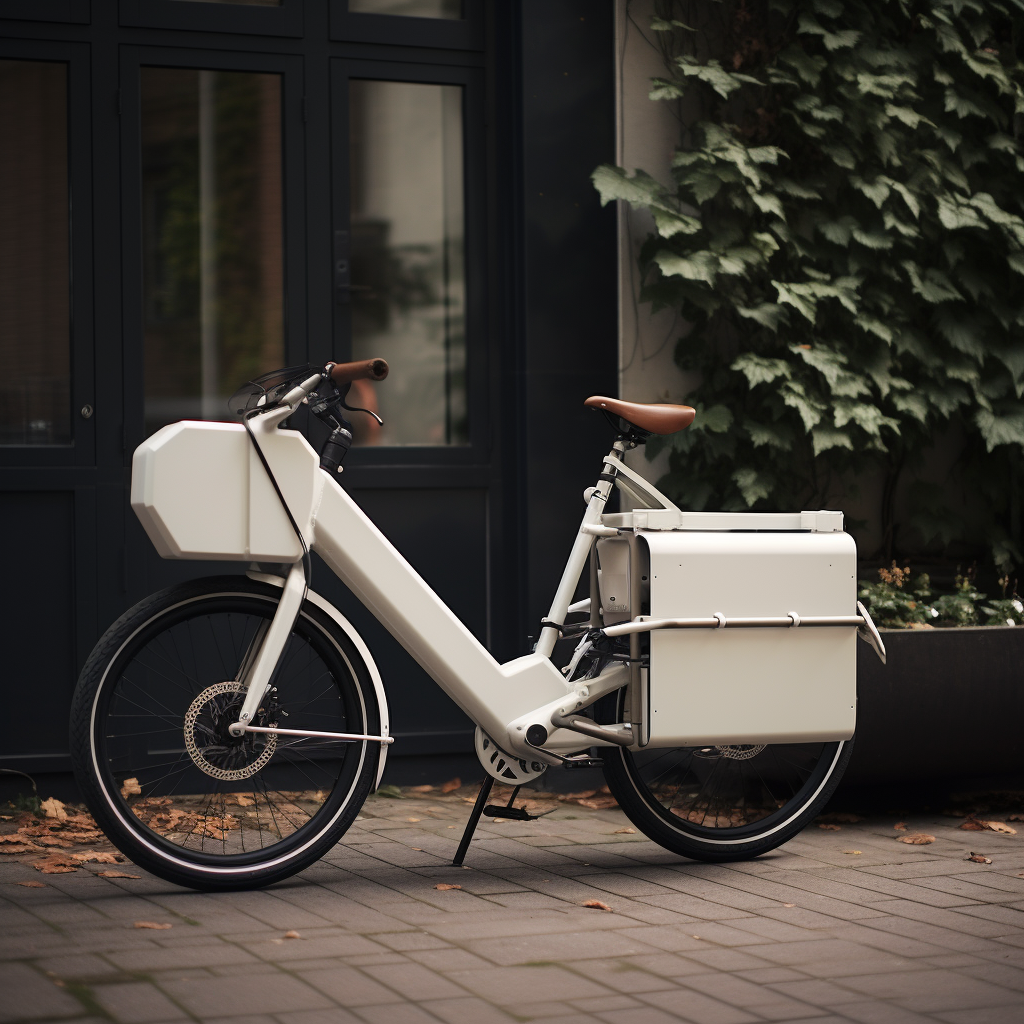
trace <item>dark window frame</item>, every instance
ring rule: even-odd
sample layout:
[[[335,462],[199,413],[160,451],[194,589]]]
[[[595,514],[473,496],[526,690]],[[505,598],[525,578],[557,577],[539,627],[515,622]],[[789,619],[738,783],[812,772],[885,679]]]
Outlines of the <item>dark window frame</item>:
[[[184,0],[119,0],[119,16],[121,25],[191,31],[209,31],[245,35],[250,34],[289,37],[301,37],[304,33],[304,8],[302,0],[281,0],[280,6],[265,6]]]
[[[0,466],[46,467],[94,465],[96,457],[96,424],[98,415],[110,416],[110,410],[104,407],[85,420],[80,411],[87,403],[96,409],[95,344],[93,318],[94,272],[93,268],[91,67],[88,43],[48,42],[7,38],[0,40],[0,59],[66,64],[69,240],[69,277],[70,443],[49,445],[0,445]]]
[[[348,11],[348,0],[331,0],[330,33],[333,41],[378,43],[393,46],[411,46],[463,50],[483,50],[485,38],[485,13],[483,0],[463,0],[463,17],[457,20],[355,12]]]

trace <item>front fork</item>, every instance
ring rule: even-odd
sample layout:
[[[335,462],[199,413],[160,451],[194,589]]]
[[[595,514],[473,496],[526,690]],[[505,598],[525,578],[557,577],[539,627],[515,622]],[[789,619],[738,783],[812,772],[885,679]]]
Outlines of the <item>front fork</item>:
[[[269,689],[274,671],[280,660],[301,607],[306,591],[306,581],[301,560],[292,566],[285,581],[276,612],[260,644],[258,635],[254,641],[254,646],[258,644],[258,649],[253,656],[247,655],[239,669],[237,681],[246,685],[246,695],[237,721],[228,727],[232,736],[241,737],[251,723]]]

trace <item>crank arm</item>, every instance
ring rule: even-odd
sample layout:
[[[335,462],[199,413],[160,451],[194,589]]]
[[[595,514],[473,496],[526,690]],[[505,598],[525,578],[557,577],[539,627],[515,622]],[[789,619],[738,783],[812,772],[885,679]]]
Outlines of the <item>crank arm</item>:
[[[313,738],[332,739],[341,742],[349,742],[372,741],[387,745],[394,743],[394,737],[385,735],[381,736],[366,734],[344,733],[271,727],[265,727],[246,725],[243,732]]]

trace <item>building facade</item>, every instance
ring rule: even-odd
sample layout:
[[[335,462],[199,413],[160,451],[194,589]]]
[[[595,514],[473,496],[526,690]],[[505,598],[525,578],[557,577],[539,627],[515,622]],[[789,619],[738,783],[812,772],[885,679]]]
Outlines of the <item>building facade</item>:
[[[588,178],[595,165],[615,160],[615,10],[608,0],[6,0],[0,16],[0,521],[10,585],[2,603],[6,664],[0,766],[42,775],[68,772],[67,711],[78,670],[105,626],[141,597],[176,581],[240,566],[159,560],[131,512],[127,492],[132,451],[154,428],[181,418],[229,418],[226,399],[245,379],[281,366],[382,355],[393,365],[390,379],[361,395],[385,420],[383,429],[361,431],[345,472],[346,486],[402,552],[500,660],[523,653],[547,605],[608,437],[605,422],[581,406],[585,396],[617,391],[618,309],[615,212],[601,207]],[[471,724],[320,564],[312,584],[356,621],[380,665],[391,700],[397,758],[470,750]],[[317,444],[319,424],[295,422]]]

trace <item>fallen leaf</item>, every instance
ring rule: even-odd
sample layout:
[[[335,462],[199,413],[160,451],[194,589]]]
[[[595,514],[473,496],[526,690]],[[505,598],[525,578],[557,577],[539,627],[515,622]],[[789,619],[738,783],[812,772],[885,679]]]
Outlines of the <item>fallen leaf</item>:
[[[841,826],[837,824],[831,823],[821,823],[817,826],[824,830],[837,831],[841,830]]]
[[[972,831],[982,831],[986,830],[985,824],[972,817],[968,817],[959,827],[958,829]]]
[[[1018,831],[1002,822],[996,821],[982,821],[981,823],[988,829],[997,833],[1011,835],[1016,835]]]
[[[442,891],[453,890],[461,890],[462,886],[457,884],[439,883],[434,885],[434,889]]]
[[[794,908],[796,904],[790,903],[784,903],[783,906],[787,908]]]
[[[462,785],[460,777],[455,777],[442,784],[440,787],[440,791],[445,794],[453,792],[461,788]]]
[[[911,845],[925,845],[935,842],[935,837],[931,835],[923,833],[915,833],[897,837],[897,841]]]
[[[36,888],[47,887],[45,883],[40,882],[36,881],[21,881],[16,884],[26,887]]]
[[[421,821],[421,819],[417,817],[408,817],[405,819],[408,823],[409,822],[413,823]]]
[[[615,830],[615,834],[636,834],[636,830],[627,826],[626,828]]]
[[[612,908],[607,904],[600,900],[592,899],[582,903],[583,907],[591,908],[611,912]]]
[[[78,870],[78,865],[64,856],[59,854],[53,854],[48,857],[33,863],[33,867],[40,872],[49,874],[54,873],[69,873]]]
[[[433,791],[434,787],[431,785],[420,785],[418,786],[410,787],[410,792],[417,793],[428,793]]]
[[[119,856],[110,852],[86,851],[77,853],[71,855],[72,860],[81,863],[87,863],[92,862],[110,864],[115,864],[119,863]]]
[[[122,785],[120,790],[122,798],[127,800],[128,796],[135,795],[141,795],[142,790],[137,778],[133,777],[125,780]]]
[[[895,830],[900,831],[907,831],[908,828],[905,822],[898,822],[894,827]]]
[[[843,853],[847,855],[861,855],[863,851],[857,850],[844,850]]]
[[[1007,820],[1010,821],[1024,822],[1024,814],[1020,813],[1012,813],[1007,815]]]
[[[160,923],[149,921],[134,921],[134,928],[139,929],[166,930],[172,928],[172,924],[168,923]]]
[[[597,794],[598,790],[594,789],[572,793],[558,794],[557,799],[564,802],[575,802],[579,800],[591,797]]]
[[[232,802],[242,807],[254,805],[255,801],[251,798],[244,795],[239,794],[234,797]]]
[[[11,855],[15,855],[30,852],[45,852],[44,848],[31,843],[23,843],[15,845],[10,845],[0,848],[0,854]]]
[[[141,876],[128,873],[122,871],[106,870],[98,872],[97,873],[100,877],[115,878],[140,879]]]
[[[991,858],[974,852],[972,851],[969,856],[964,859],[976,863],[991,864],[992,862]]]
[[[295,930],[290,930],[285,932],[283,936],[284,939],[300,939],[301,937],[300,933]]]
[[[403,795],[399,787],[395,785],[387,784],[385,785],[379,786],[376,792],[378,796],[397,799],[403,798]]]
[[[47,818],[51,818],[60,821],[65,821],[68,817],[64,803],[54,798],[51,798],[41,802],[40,808],[45,814]]]

